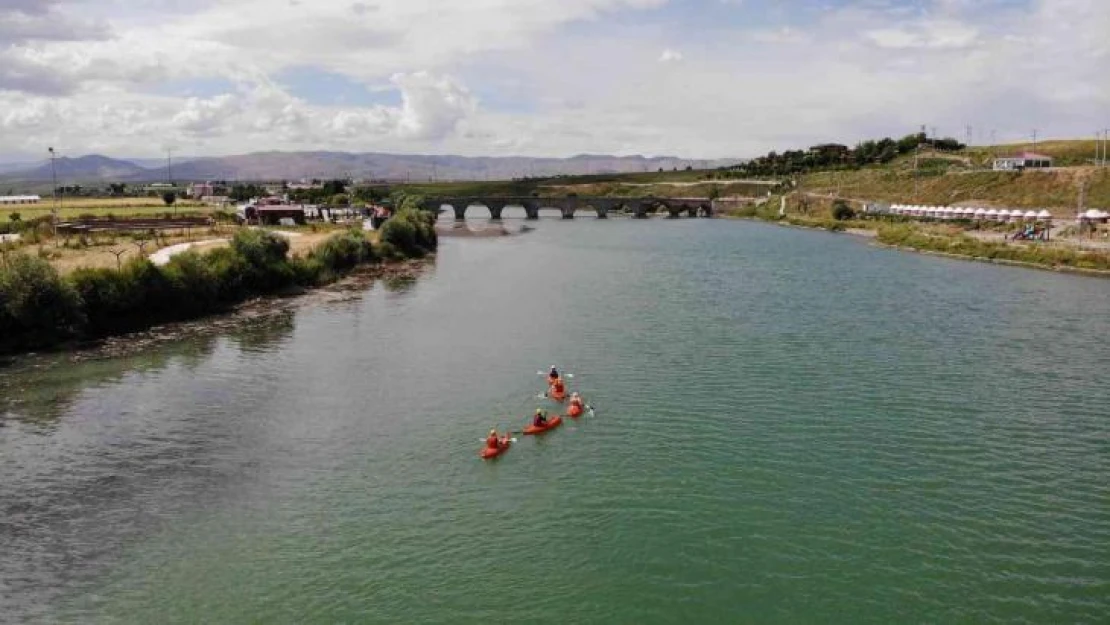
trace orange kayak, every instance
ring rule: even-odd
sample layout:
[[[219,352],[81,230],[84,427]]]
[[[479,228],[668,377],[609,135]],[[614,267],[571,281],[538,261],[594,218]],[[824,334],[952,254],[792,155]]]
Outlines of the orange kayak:
[[[548,393],[548,398],[549,398],[555,401],[562,402],[566,397],[566,392],[565,387],[561,392],[557,391],[553,386]]]
[[[507,450],[511,445],[511,439],[505,437],[500,440],[498,447],[492,448],[488,446],[484,446],[480,453],[480,457],[483,459],[489,459],[496,458]]]
[[[526,435],[534,435],[546,432],[559,426],[562,422],[562,417],[556,416],[547,421],[547,423],[543,426],[538,427],[532,424],[524,428],[523,433]]]
[[[571,404],[567,411],[567,416],[575,418],[581,415],[583,411],[583,407],[579,404]]]

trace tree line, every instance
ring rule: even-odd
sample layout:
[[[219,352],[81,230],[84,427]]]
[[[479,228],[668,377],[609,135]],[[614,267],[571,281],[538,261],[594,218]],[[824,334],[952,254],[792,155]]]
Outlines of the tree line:
[[[847,169],[856,169],[870,165],[889,163],[898,157],[912,153],[921,146],[928,146],[937,150],[950,151],[960,150],[967,146],[952,138],[929,139],[925,133],[915,133],[896,139],[888,137],[876,140],[862,141],[853,148],[840,144],[831,143],[814,146],[806,150],[790,150],[780,153],[772,151],[765,155],[725,169],[746,176],[773,176],[792,175],[824,170]]]

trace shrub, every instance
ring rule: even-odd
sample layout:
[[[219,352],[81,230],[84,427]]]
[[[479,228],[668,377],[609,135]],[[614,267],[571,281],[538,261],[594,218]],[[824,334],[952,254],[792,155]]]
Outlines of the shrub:
[[[51,265],[43,260],[22,254],[8,256],[0,272],[0,349],[8,349],[51,345],[78,335],[85,322],[80,297],[71,285],[60,277]]]
[[[241,288],[249,294],[260,294],[270,292],[293,283],[293,272],[287,261],[289,245],[286,239],[263,230],[247,229],[238,231],[232,241],[232,248],[236,254],[242,258]]]
[[[310,257],[319,261],[322,266],[333,271],[344,271],[352,268],[359,264],[373,261],[375,257],[373,246],[359,230],[348,230],[332,236],[311,252]]]
[[[388,244],[401,253],[407,256],[416,256],[420,251],[416,237],[416,227],[408,220],[403,217],[403,213],[399,213],[385,222],[381,227],[381,241]]]
[[[846,201],[837,199],[839,200],[834,201],[831,210],[833,218],[838,221],[849,220],[855,218],[855,212]]]
[[[212,312],[218,308],[221,294],[212,266],[206,258],[191,250],[172,257],[162,270],[173,295],[170,302],[174,305],[175,317],[190,317]]]
[[[69,278],[82,302],[87,322],[85,329],[86,334],[90,336],[100,336],[130,330],[140,326],[142,321],[139,317],[142,313],[141,298],[134,285],[122,271],[103,268],[81,268],[72,273]]]

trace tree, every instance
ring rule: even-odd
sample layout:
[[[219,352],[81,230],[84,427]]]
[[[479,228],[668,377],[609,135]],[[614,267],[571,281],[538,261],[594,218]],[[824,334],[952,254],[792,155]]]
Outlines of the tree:
[[[13,222],[20,222],[21,220],[21,214],[18,212],[12,212],[9,216],[9,220]]]
[[[175,203],[176,199],[176,194],[173,192],[165,192],[162,197],[163,200],[166,206],[171,206]]]

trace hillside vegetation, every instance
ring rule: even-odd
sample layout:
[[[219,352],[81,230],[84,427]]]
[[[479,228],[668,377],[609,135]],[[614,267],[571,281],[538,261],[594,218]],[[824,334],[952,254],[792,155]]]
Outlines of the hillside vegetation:
[[[1014,208],[1045,208],[1059,216],[1074,215],[1078,205],[1081,185],[1086,187],[1085,207],[1110,207],[1110,168],[1083,167],[1022,172],[967,171],[945,167],[921,168],[916,176],[916,194],[914,172],[903,163],[895,163],[888,167],[854,171],[822,172],[802,176],[799,180],[799,191],[830,195],[838,193],[842,197],[871,201],[945,205],[961,203]]]

